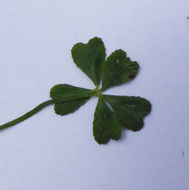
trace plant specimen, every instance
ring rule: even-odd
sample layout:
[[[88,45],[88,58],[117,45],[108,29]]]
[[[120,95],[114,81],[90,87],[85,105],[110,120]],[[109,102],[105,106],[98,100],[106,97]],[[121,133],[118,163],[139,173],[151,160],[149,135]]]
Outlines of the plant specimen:
[[[54,86],[50,91],[50,95],[51,99],[42,103],[22,116],[18,118],[0,126],[0,130],[4,129],[17,124],[21,122],[35,114],[45,107],[51,104],[54,104],[54,110],[59,115],[64,115],[72,113],[78,109],[90,99],[91,97],[96,96],[98,101],[94,115],[93,128],[93,133],[96,141],[100,144],[106,144],[111,139],[118,140],[121,136],[121,131],[122,127],[134,131],[141,130],[144,124],[143,120],[145,116],[149,114],[151,110],[151,105],[149,101],[143,98],[132,96],[133,97],[125,96],[103,95],[104,91],[112,87],[117,86],[130,81],[138,74],[139,66],[137,62],[130,59],[123,50],[120,49],[115,51],[109,56],[106,59],[106,53],[103,41],[99,37],[95,37],[86,44],[78,43],[74,45],[71,51],[74,62],[93,82],[95,86],[95,89],[88,89],[77,87],[67,84],[59,84]]]

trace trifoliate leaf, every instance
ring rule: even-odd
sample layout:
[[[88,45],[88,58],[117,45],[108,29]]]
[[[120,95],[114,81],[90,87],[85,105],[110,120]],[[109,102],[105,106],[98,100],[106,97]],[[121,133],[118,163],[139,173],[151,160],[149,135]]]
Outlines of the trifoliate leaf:
[[[106,62],[104,65],[102,73],[102,89],[104,90],[110,87],[120,85],[133,79],[136,75],[138,71],[139,67],[138,63],[134,61],[132,61],[126,56],[126,52],[120,49],[115,51],[108,57]]]
[[[115,112],[119,120],[123,126],[131,130],[136,131],[140,130],[143,126],[143,118],[150,113],[151,109],[151,105],[149,101],[143,98],[139,97],[118,96],[105,95],[103,95],[104,99],[109,103]]]
[[[89,97],[93,95],[94,95],[94,90],[84,89],[86,88],[81,88],[73,86],[66,84],[60,84],[55,86],[51,89],[50,93],[50,97],[54,100],[58,101],[59,102],[63,102],[76,99]]]
[[[99,85],[100,84],[101,74],[102,65],[104,64],[105,60],[106,53],[105,52],[105,48],[103,42],[100,38],[94,37],[96,38],[91,39],[87,44],[79,43],[75,44],[72,49],[71,51],[72,55],[72,57],[76,65],[92,80],[95,85]]]
[[[64,115],[75,112],[78,109],[84,104],[86,103],[86,101],[90,98],[82,98],[78,99],[70,100],[68,101],[55,103],[54,109],[57,114],[60,115]]]
[[[96,141],[100,144],[106,144],[109,140],[110,139],[118,140],[120,138],[121,134],[121,127],[119,122],[114,112],[113,113],[103,100],[102,98],[99,98],[98,102],[94,116],[93,127],[93,134],[95,138]]]

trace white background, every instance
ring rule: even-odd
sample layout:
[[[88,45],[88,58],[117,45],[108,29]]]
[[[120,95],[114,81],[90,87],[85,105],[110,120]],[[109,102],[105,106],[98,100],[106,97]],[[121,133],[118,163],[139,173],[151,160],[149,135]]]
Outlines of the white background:
[[[144,129],[136,133],[124,130],[121,141],[111,141],[106,145],[98,145],[94,140],[92,132],[92,122],[97,99],[93,98],[86,104],[73,114],[63,117],[55,115],[51,105],[35,116],[20,124],[7,130],[0,132],[0,190],[9,190],[112,190],[189,190],[189,92],[188,88],[189,74],[189,17],[189,0],[183,0],[50,0],[0,0],[0,123],[2,124],[21,115],[43,101],[49,99],[49,90],[54,84],[66,83],[88,88],[94,88],[92,82],[73,63],[70,51],[73,45],[80,41],[86,43],[90,38],[97,36],[102,38],[106,46],[108,55],[113,51],[120,48],[126,51],[131,58],[138,61],[141,67],[140,73],[133,82],[107,90],[107,94],[136,95],[149,99],[152,103],[153,107],[152,113],[145,119],[145,125]]]

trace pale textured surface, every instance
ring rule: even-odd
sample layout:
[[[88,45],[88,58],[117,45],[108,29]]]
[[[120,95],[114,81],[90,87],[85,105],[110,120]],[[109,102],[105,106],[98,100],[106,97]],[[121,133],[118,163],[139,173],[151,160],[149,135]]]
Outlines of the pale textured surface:
[[[74,64],[71,58],[71,51],[72,45],[80,41],[86,43],[91,37],[98,36],[102,38],[107,48],[108,55],[113,51],[120,48],[126,51],[132,59],[138,61],[141,67],[141,71],[135,80],[129,84],[110,89],[107,93],[125,95],[134,95],[143,97],[150,100],[153,105],[153,110],[151,115],[145,119],[145,126],[143,130],[137,133],[129,132],[124,132],[123,139],[119,142],[111,142],[107,145],[98,145],[94,140],[92,134],[92,122],[97,100],[92,99],[74,114],[63,117],[54,114],[53,107],[49,107],[32,118],[13,128],[0,133],[0,190],[63,190],[116,190],[147,190],[189,190],[189,119],[188,115],[189,111],[188,85],[189,77],[189,18],[189,0],[118,0],[114,1],[106,0],[34,0],[30,1],[18,0],[0,0],[0,106],[0,122],[3,123],[16,117],[48,98],[50,88],[55,84],[64,83],[89,88],[93,88],[92,82]]]

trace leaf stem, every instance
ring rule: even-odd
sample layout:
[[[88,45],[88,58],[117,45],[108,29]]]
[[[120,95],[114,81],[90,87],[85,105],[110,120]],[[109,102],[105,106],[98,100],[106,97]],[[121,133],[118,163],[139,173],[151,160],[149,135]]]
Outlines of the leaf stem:
[[[93,90],[94,94],[93,96],[95,96],[99,98],[103,95],[102,94],[103,90],[98,87],[100,86],[95,86],[97,87]]]
[[[30,111],[18,118],[11,121],[0,126],[0,130],[2,130],[15,125],[27,119],[35,114],[47,106],[52,104],[56,102],[53,100],[48,100],[40,104]]]

